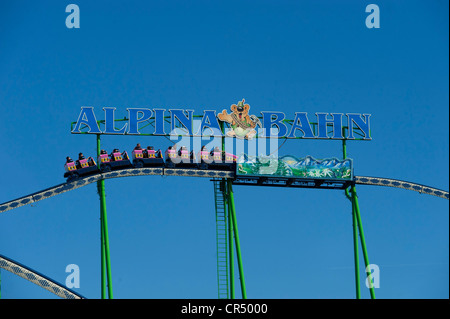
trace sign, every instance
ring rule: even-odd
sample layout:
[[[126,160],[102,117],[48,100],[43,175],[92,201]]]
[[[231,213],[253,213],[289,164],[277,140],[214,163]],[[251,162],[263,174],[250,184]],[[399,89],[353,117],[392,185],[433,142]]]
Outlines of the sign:
[[[236,176],[251,177],[266,177],[289,178],[312,179],[347,181],[353,180],[353,170],[352,159],[338,160],[337,158],[333,158],[318,160],[310,156],[299,159],[294,156],[284,156],[280,157],[272,156],[248,156],[244,154],[237,159],[236,172]]]
[[[292,120],[288,120],[283,112],[262,112],[260,117],[250,113],[250,105],[243,99],[236,104],[232,104],[228,110],[224,109],[218,114],[213,110],[204,110],[202,116],[194,115],[194,110],[172,109],[127,108],[128,117],[121,119],[115,118],[116,107],[103,107],[103,119],[98,121],[93,107],[82,107],[76,122],[72,123],[72,134],[105,134],[167,136],[171,135],[186,136],[226,136],[249,140],[256,137],[271,138],[284,138],[370,140],[370,114],[348,113],[315,113],[315,122],[310,122],[310,116],[305,112],[295,112]],[[151,127],[151,132],[143,133],[142,129]],[[102,131],[100,125],[104,126]]]

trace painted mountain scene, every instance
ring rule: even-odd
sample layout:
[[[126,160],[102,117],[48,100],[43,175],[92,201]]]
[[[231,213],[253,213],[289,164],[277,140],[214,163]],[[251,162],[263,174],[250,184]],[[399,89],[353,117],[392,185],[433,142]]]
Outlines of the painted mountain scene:
[[[353,177],[352,159],[340,160],[336,158],[331,158],[318,160],[310,156],[299,159],[297,157],[288,155],[280,157],[272,156],[248,156],[244,154],[237,159],[237,175],[277,177],[303,178],[308,179],[343,180],[351,180]]]

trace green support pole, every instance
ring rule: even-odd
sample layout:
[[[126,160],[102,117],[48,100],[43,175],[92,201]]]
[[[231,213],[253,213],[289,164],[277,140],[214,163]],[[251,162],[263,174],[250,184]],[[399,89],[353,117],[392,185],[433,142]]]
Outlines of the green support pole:
[[[102,208],[100,208],[100,223],[101,243],[101,299],[107,299],[106,290],[106,273],[105,266],[106,262],[105,245],[104,234],[103,229]],[[100,195],[100,184],[98,184],[99,193]]]
[[[228,235],[229,257],[229,264],[230,274],[229,278],[230,282],[230,299],[235,299],[234,277],[234,263],[233,242],[233,228],[232,215],[232,211],[229,199],[229,196],[227,196],[228,218],[228,231],[229,231]],[[225,184],[224,182],[224,186],[226,186]]]
[[[105,184],[103,179],[97,182],[99,196],[100,198],[100,210],[101,232],[101,263],[102,271],[101,269],[102,293],[102,299],[106,299],[106,278],[107,280],[108,296],[109,300],[113,298],[112,284],[111,267],[110,258],[109,241],[107,221],[106,208],[106,203]],[[97,154],[100,155],[100,136],[98,133],[97,138]],[[100,166],[100,161],[97,165]],[[105,272],[105,267],[106,269],[106,275]]]
[[[247,299],[243,267],[242,258],[239,239],[235,208],[233,191],[232,188],[232,184],[229,178],[227,182],[228,184],[228,191],[229,205],[231,212],[231,220],[233,227],[235,237],[236,249],[240,279],[241,291],[243,299]]]
[[[367,267],[370,265],[368,257],[366,245],[364,235],[361,219],[359,206],[358,199],[355,188],[355,187],[354,183],[351,187],[352,199],[353,199],[352,204],[353,207],[354,205],[354,210],[356,214],[356,217],[360,235],[361,242],[363,253],[366,271],[366,273],[369,283],[371,283],[372,279],[370,270],[369,268],[367,272]],[[370,294],[372,299],[375,299],[375,294],[374,287],[372,286],[368,289],[370,289]]]
[[[347,157],[347,152],[346,139],[342,140],[343,146],[343,159],[345,160]],[[348,189],[349,188],[345,189],[345,194],[348,200],[349,199],[352,203],[352,198],[349,193]],[[342,135],[345,136],[345,128],[343,128],[342,131]]]
[[[108,228],[106,210],[106,200],[105,191],[104,180],[100,181],[101,194],[100,196],[101,200],[102,222],[103,229],[104,245],[105,252],[106,268],[108,288],[108,295],[109,299],[113,299],[112,280],[111,271],[110,254],[109,243]]]
[[[358,226],[356,212],[355,207],[352,196],[350,196],[348,188],[345,191],[345,195],[352,203],[352,217],[353,239],[354,252],[355,274],[355,280],[356,298],[361,300],[360,280],[359,269],[359,264],[358,241],[358,232],[357,228]],[[347,159],[347,150],[346,141],[345,139],[342,141],[343,145],[343,159]],[[345,136],[345,128],[342,129],[343,136]]]
[[[101,299],[105,299],[107,298],[106,293],[106,274],[105,265],[106,261],[105,250],[105,244],[103,228],[102,207],[102,205],[100,205],[100,227],[101,259]],[[97,134],[97,157],[98,159],[100,154],[101,148],[101,143],[100,136],[101,135]],[[101,201],[101,184],[99,180],[97,183],[97,188],[100,199]],[[100,168],[100,162],[97,163],[98,168]]]
[[[233,236],[236,244],[236,249],[238,264],[240,279],[241,291],[243,299],[247,299],[245,283],[241,253],[238,231],[237,225],[233,191],[231,181],[230,179],[223,179],[224,186],[226,190],[227,197],[228,217],[229,242],[230,270],[230,298],[235,300],[234,273],[234,261]],[[222,152],[225,152],[225,134],[224,129],[225,127],[223,122],[219,123],[222,133]]]
[[[358,226],[356,212],[354,205],[352,205],[353,235],[354,251],[355,273],[356,296],[357,299],[361,299],[360,283],[359,266],[358,242],[358,232],[357,228]]]
[[[235,299],[235,291],[234,268],[234,260],[233,237],[233,224],[232,220],[233,220],[231,207],[227,183],[227,179],[223,178],[222,183],[224,198],[226,198],[226,204],[228,211],[227,221],[228,225],[228,240],[229,262],[229,293],[230,299]],[[222,152],[225,152],[225,127],[223,122],[220,122],[219,124],[222,132],[222,136],[221,140],[222,144]]]

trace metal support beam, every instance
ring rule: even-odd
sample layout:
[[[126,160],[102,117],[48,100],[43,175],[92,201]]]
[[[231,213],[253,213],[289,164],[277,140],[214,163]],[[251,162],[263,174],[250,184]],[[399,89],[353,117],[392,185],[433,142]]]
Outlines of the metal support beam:
[[[356,297],[357,299],[361,299],[360,283],[359,266],[358,242],[358,232],[357,228],[358,226],[356,212],[354,205],[352,205],[352,217],[353,223],[352,221],[353,235],[354,252],[355,272],[355,277]]]
[[[107,299],[107,293],[106,295],[107,290],[106,283],[106,273],[105,269],[106,265],[105,242],[104,237],[102,217],[102,210],[100,207],[100,224],[101,244],[101,299]],[[100,188],[100,185],[98,185],[98,188]],[[99,193],[100,195],[100,191],[99,189]]]
[[[237,224],[235,207],[234,200],[234,196],[232,188],[232,180],[227,180],[228,187],[228,191],[229,207],[231,213],[230,216],[231,218],[230,223],[232,226],[235,239],[236,249],[238,264],[240,278],[240,282],[242,297],[243,299],[247,299],[246,289],[245,282],[243,266],[241,250]]]
[[[240,244],[237,225],[234,198],[232,187],[232,179],[222,179],[223,186],[223,190],[226,200],[226,204],[228,212],[228,241],[229,261],[230,299],[235,299],[234,265],[234,250],[233,237],[236,246],[236,250],[239,272],[241,291],[243,299],[247,299],[243,267]],[[222,152],[225,152],[225,127],[223,122],[220,122],[220,127],[223,134],[222,137]]]
[[[103,179],[97,182],[98,193],[100,198],[100,218],[101,246],[101,293],[102,299],[106,299],[106,289],[108,292],[108,298],[113,300],[112,280],[111,269],[110,254],[109,243],[108,228],[106,208],[106,202],[105,183]],[[97,138],[97,155],[100,155],[101,146],[100,143],[100,136],[98,133]],[[100,162],[97,162],[98,166],[100,166]],[[105,286],[107,281],[107,287]]]
[[[370,287],[370,294],[372,299],[375,299],[375,293],[373,285],[371,285],[372,281],[371,273],[369,268],[367,267],[371,264],[369,262],[368,255],[365,240],[362,224],[361,219],[359,206],[358,199],[355,188],[355,184],[351,186],[352,201],[352,205],[354,212],[355,210],[356,219],[358,226],[360,236],[364,259],[366,272]]]
[[[354,252],[355,274],[355,281],[356,299],[361,299],[360,280],[359,269],[358,236],[358,231],[357,229],[358,225],[355,207],[353,203],[353,199],[349,192],[348,188],[345,188],[345,194],[346,198],[350,200],[352,204],[352,218],[353,246]],[[347,157],[347,148],[346,141],[345,138],[342,142],[343,157],[344,161]],[[345,128],[342,128],[342,133],[345,137]]]

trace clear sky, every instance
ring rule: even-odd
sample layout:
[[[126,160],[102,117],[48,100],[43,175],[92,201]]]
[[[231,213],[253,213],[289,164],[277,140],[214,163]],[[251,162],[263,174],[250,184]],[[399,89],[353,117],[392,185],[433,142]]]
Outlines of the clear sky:
[[[199,115],[206,109],[221,111],[244,97],[252,112],[283,111],[289,119],[297,112],[308,112],[313,119],[315,112],[371,113],[372,141],[348,142],[348,156],[354,160],[355,175],[391,177],[449,190],[449,82],[448,1],[135,1],[0,1],[0,87],[1,203],[62,183],[65,157],[82,153],[92,156],[97,152],[95,136],[70,134],[70,123],[76,120],[82,106],[92,106],[101,119],[103,106],[116,107],[118,117],[126,116],[126,107],[193,109]],[[106,180],[106,187],[114,298],[217,298],[215,225],[213,187],[208,178],[148,176]],[[341,190],[286,189],[234,186],[234,192],[248,298],[355,298],[351,206]],[[380,267],[380,288],[375,289],[377,298],[449,298],[449,204],[447,200],[400,189],[360,185],[357,189],[370,262]],[[80,189],[0,214],[0,252],[64,284],[67,264],[78,264],[81,273],[79,293],[89,298],[100,298],[100,246],[99,202],[95,183]],[[278,154],[322,158],[343,156],[340,141],[288,140]],[[51,293],[3,270],[1,274],[2,298],[57,298]],[[109,151],[116,147],[130,152],[137,142],[165,149],[170,143],[162,137],[104,136],[101,144]],[[380,6],[380,29],[367,29],[365,7],[372,2]],[[67,29],[65,7],[72,2],[80,7],[80,29]],[[360,251],[362,298],[370,297],[364,282],[363,259]],[[241,297],[237,281],[237,297]]]

